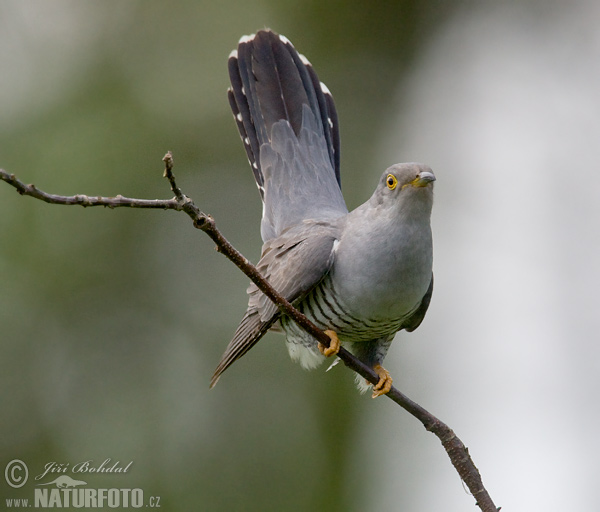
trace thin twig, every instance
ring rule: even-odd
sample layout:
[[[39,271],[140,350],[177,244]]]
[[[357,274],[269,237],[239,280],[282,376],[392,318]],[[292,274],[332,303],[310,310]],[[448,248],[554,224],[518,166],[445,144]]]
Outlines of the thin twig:
[[[170,182],[171,189],[175,196],[179,201],[184,201],[184,195],[181,190],[177,185],[174,175],[172,171],[174,166],[174,160],[171,151],[168,151],[163,158],[163,160],[165,163],[165,170],[163,176]]]
[[[65,196],[50,194],[38,189],[34,184],[26,184],[16,178],[14,174],[10,174],[4,170],[0,168],[0,179],[6,182],[15,188],[19,194],[29,196],[51,204],[70,205],[79,205],[85,207],[102,206],[110,208],[124,207],[137,208],[167,209],[180,210],[182,209],[175,199],[167,200],[152,200],[128,198],[120,195],[113,197],[90,196],[79,194],[72,196]]]
[[[173,172],[173,157],[169,151],[163,159],[165,163],[164,177],[168,179],[175,198],[168,200],[148,200],[128,198],[118,195],[114,197],[91,197],[84,195],[62,196],[45,193],[33,185],[27,185],[0,168],[0,179],[13,186],[22,195],[27,195],[52,204],[91,206],[147,208],[170,209],[187,213],[193,221],[195,227],[202,230],[214,241],[218,250],[236,265],[266,295],[276,304],[282,313],[290,317],[301,327],[322,344],[328,347],[331,339],[304,315],[297,310],[263,278],[254,265],[230,244],[218,229],[214,220],[211,216],[202,212],[178,187]],[[477,506],[484,512],[497,512],[497,508],[483,485],[480,474],[473,462],[466,447],[448,426],[411,399],[392,386],[391,390],[385,395],[407,411],[421,422],[427,430],[435,434],[441,442],[457,471],[475,498]],[[379,377],[374,370],[363,363],[342,347],[337,355],[345,365],[373,384],[379,382]]]

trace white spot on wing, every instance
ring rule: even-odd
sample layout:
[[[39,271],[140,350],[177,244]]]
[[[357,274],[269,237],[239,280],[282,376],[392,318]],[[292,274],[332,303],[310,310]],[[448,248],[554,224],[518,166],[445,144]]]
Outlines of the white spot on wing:
[[[242,122],[243,119],[242,118],[241,112],[240,114],[239,112],[236,116],[237,121]]]
[[[262,219],[264,219],[266,214],[267,214],[267,208],[265,204],[265,189],[263,188],[259,185],[258,188],[259,193],[260,191],[260,198],[263,205],[263,212],[261,218]]]
[[[250,34],[252,35],[245,35],[240,38],[239,43],[240,44],[248,43],[249,42],[253,40],[255,36],[255,34]]]
[[[228,59],[237,59],[238,55],[237,49],[235,49],[230,52]]]
[[[323,93],[328,95],[332,96],[330,91],[326,85],[322,82],[320,82],[320,86]]]
[[[250,144],[250,142],[248,137],[245,137],[244,139],[244,143],[249,146]]]
[[[309,66],[311,66],[311,64],[309,60],[302,54],[299,54],[299,56],[304,65]]]
[[[285,44],[288,44],[293,47],[293,45],[289,39],[283,35],[279,35],[279,39]]]
[[[329,116],[327,119],[328,121],[328,125],[329,123],[330,128],[333,128],[333,122],[331,118]]]

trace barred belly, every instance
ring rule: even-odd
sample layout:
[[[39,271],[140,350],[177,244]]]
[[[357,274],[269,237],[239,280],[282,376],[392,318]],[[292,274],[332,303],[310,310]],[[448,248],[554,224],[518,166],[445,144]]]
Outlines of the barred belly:
[[[329,329],[335,331],[343,345],[386,338],[400,330],[403,321],[406,317],[392,319],[360,318],[356,312],[351,312],[344,302],[342,297],[337,293],[332,281],[328,276],[312,290],[303,300],[294,305],[322,330]],[[324,359],[318,348],[317,341],[288,317],[281,317],[280,324],[285,333],[288,349],[292,359],[299,362],[306,368],[316,368]]]

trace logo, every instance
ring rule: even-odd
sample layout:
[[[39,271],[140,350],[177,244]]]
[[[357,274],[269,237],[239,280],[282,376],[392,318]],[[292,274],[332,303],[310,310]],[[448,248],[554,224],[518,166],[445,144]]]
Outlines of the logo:
[[[87,473],[127,473],[134,461],[130,461],[127,465],[123,465],[120,461],[113,462],[110,458],[106,459],[100,464],[96,466],[93,460],[88,460],[76,463],[76,464],[52,462],[47,463],[44,467],[44,471],[35,477],[35,480],[40,480],[50,473],[65,473],[69,471],[74,474]]]
[[[46,483],[38,484],[38,486],[55,484],[57,488],[73,488],[77,486],[86,485],[87,483],[83,481],[75,480],[70,477],[66,475],[61,475],[54,480]]]
[[[55,508],[68,509],[72,507],[90,509],[107,507],[113,509],[139,508],[143,507],[152,508],[161,508],[160,496],[150,496],[146,498],[142,489],[126,485],[121,488],[95,488],[93,482],[96,477],[105,474],[125,475],[130,472],[133,461],[127,463],[115,462],[109,458],[97,465],[92,459],[74,463],[64,462],[47,462],[38,474],[33,478],[33,482],[45,479],[52,479],[45,482],[36,483],[32,488],[33,496],[28,498],[6,498],[4,504],[5,508]],[[13,459],[6,465],[4,473],[6,484],[15,489],[22,488],[29,480],[29,468],[21,459]],[[79,479],[82,473],[86,474],[85,480]]]
[[[27,482],[28,478],[28,469],[25,463],[18,459],[14,459],[8,463],[5,469],[5,479],[9,486],[15,488],[19,488],[23,486]]]

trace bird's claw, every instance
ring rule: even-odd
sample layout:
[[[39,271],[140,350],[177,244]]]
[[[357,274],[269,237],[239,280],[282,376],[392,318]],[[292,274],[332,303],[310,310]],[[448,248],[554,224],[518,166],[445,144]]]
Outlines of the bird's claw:
[[[318,345],[319,350],[324,357],[329,357],[338,353],[340,349],[340,341],[335,331],[329,330],[325,330],[324,333],[331,339],[329,347],[325,347],[324,345],[319,342]]]
[[[373,391],[372,398],[376,398],[381,395],[386,394],[390,391],[392,386],[393,380],[389,372],[384,368],[378,364],[372,367],[379,377],[379,380],[377,384],[373,386]]]

